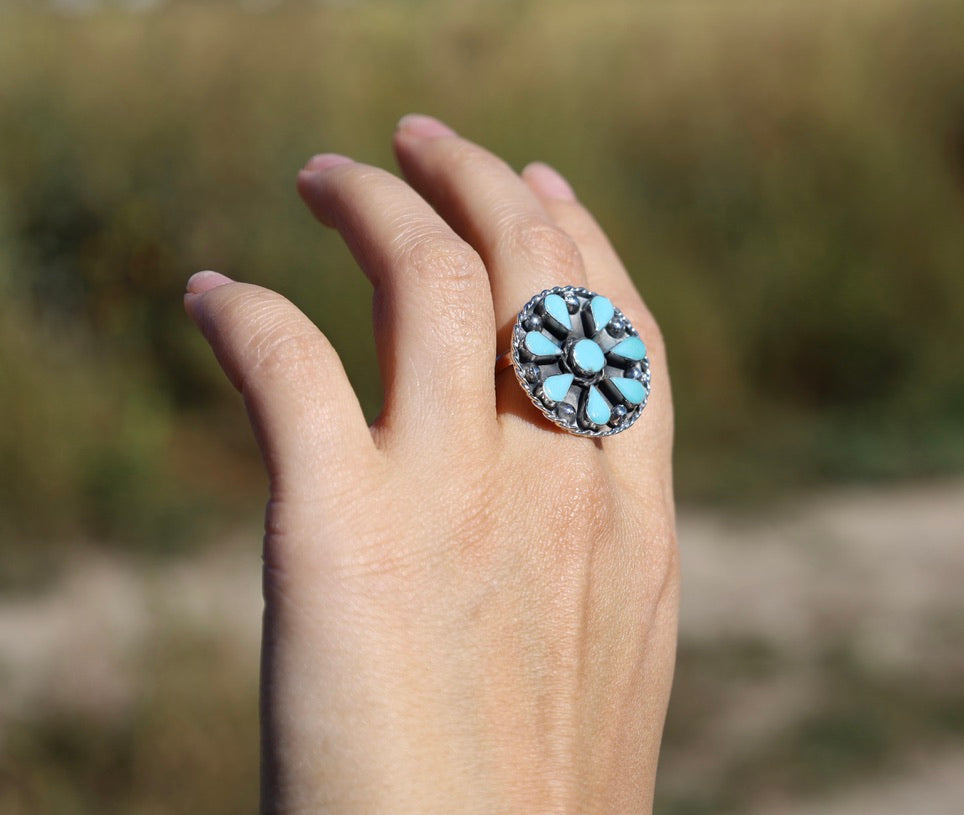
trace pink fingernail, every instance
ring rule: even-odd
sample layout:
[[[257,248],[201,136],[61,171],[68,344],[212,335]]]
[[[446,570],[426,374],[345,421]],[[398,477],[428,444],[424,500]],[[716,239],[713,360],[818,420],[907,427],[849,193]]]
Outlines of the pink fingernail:
[[[186,285],[186,291],[190,294],[201,294],[217,287],[235,282],[224,275],[214,271],[206,270],[197,272],[190,277]]]
[[[522,173],[526,181],[534,190],[539,195],[546,198],[563,201],[576,201],[576,196],[572,188],[562,175],[552,167],[542,162],[534,162],[525,167]]]
[[[456,135],[455,131],[437,119],[421,114],[408,114],[400,119],[397,126],[397,131],[424,138],[433,138]]]
[[[314,172],[318,172],[336,166],[353,163],[351,158],[335,153],[323,153],[312,156],[304,166],[304,170]]]

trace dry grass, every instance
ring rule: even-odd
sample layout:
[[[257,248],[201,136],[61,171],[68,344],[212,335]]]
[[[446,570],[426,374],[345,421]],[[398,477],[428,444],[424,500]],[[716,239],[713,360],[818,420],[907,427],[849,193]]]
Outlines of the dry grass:
[[[258,15],[226,3],[171,3],[147,14],[51,15],[25,3],[4,5],[0,38],[0,288],[0,589],[10,603],[30,601],[69,570],[63,541],[91,540],[144,556],[202,550],[231,521],[258,518],[264,486],[241,407],[180,310],[180,292],[187,274],[204,267],[275,287],[302,304],[338,346],[369,416],[379,408],[366,285],[336,238],[319,230],[295,198],[292,176],[309,154],[330,149],[389,167],[388,135],[398,116],[413,109],[436,113],[519,166],[537,157],[560,167],[605,226],[661,322],[670,350],[678,415],[678,488],[685,499],[763,501],[803,485],[957,472],[964,466],[964,333],[964,243],[960,242],[964,160],[964,6],[951,0],[727,2],[603,2],[443,3],[286,4]],[[54,705],[5,709],[0,746],[0,809],[4,812],[233,812],[252,808],[255,780],[254,668],[212,633],[175,625],[128,655],[138,691],[125,697],[117,715]],[[905,691],[918,677],[869,669],[853,652],[859,636],[818,642],[828,660],[814,675],[820,703],[747,741],[698,796],[690,775],[666,775],[662,812],[743,811],[758,799],[888,771],[904,762],[903,744],[960,739],[960,687],[931,675],[916,696]],[[798,668],[784,649],[743,634],[708,647],[685,646],[668,755],[691,759],[720,722],[706,707],[721,687],[686,684],[702,674],[759,691],[784,713],[812,697],[785,678]],[[0,681],[19,668],[3,662]]]

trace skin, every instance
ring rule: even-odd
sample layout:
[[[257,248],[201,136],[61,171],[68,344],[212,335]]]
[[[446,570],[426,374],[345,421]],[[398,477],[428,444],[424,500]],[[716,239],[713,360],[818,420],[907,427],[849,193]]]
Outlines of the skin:
[[[383,412],[369,428],[336,353],[325,337],[294,305],[270,290],[204,271],[190,278],[184,304],[245,401],[271,479],[264,549],[264,618],[262,696],[262,811],[273,813],[650,813],[659,745],[672,677],[677,625],[678,577],[671,476],[672,410],[664,349],[658,328],[605,236],[560,175],[542,163],[517,173],[498,158],[427,116],[403,118],[393,138],[404,179],[338,155],[316,155],[298,176],[299,193],[319,221],[338,230],[374,286],[374,327],[385,391]],[[565,434],[540,416],[508,370],[494,377],[493,364],[519,309],[535,292],[570,283],[605,294],[629,317],[650,349],[653,394],[639,421],[625,433],[599,440]]]

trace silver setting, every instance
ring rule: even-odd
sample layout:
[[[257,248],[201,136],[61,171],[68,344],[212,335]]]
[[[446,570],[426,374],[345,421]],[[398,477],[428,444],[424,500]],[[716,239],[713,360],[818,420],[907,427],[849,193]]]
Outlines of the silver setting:
[[[651,380],[648,353],[639,361],[627,360],[608,352],[621,342],[639,335],[627,318],[614,306],[613,316],[605,326],[595,326],[590,305],[597,294],[585,288],[566,286],[548,289],[530,299],[518,314],[513,330],[509,356],[518,381],[538,409],[554,424],[570,433],[586,436],[605,437],[624,431],[635,423],[648,402]],[[590,339],[598,345],[606,360],[602,370],[590,373],[578,367],[572,360],[571,350],[581,339]],[[587,405],[591,387],[595,387],[609,407],[610,415],[606,423],[597,425],[589,418]],[[612,382],[613,377],[636,380],[645,387],[645,396],[639,404],[632,404]],[[565,397],[554,401],[544,391],[546,379],[561,374],[570,374],[574,377]],[[550,295],[560,295],[571,317],[571,328],[566,329],[546,311],[545,300]],[[525,345],[529,332],[538,333],[558,347],[562,353],[552,356],[534,354]]]

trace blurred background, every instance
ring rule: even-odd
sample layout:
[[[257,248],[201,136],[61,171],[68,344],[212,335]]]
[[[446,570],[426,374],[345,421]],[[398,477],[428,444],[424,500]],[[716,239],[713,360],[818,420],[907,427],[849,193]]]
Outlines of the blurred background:
[[[604,225],[661,323],[669,346],[678,416],[676,463],[684,589],[680,655],[658,787],[657,813],[952,813],[964,798],[964,228],[964,4],[947,0],[617,0],[237,2],[0,2],[0,813],[238,813],[256,808],[260,522],[267,489],[242,407],[180,307],[184,281],[206,267],[281,290],[313,316],[339,349],[369,417],[378,412],[367,284],[336,237],[314,224],[294,193],[295,171],[316,151],[335,151],[391,167],[390,134],[400,114],[432,112],[519,167],[537,158],[558,166]]]

